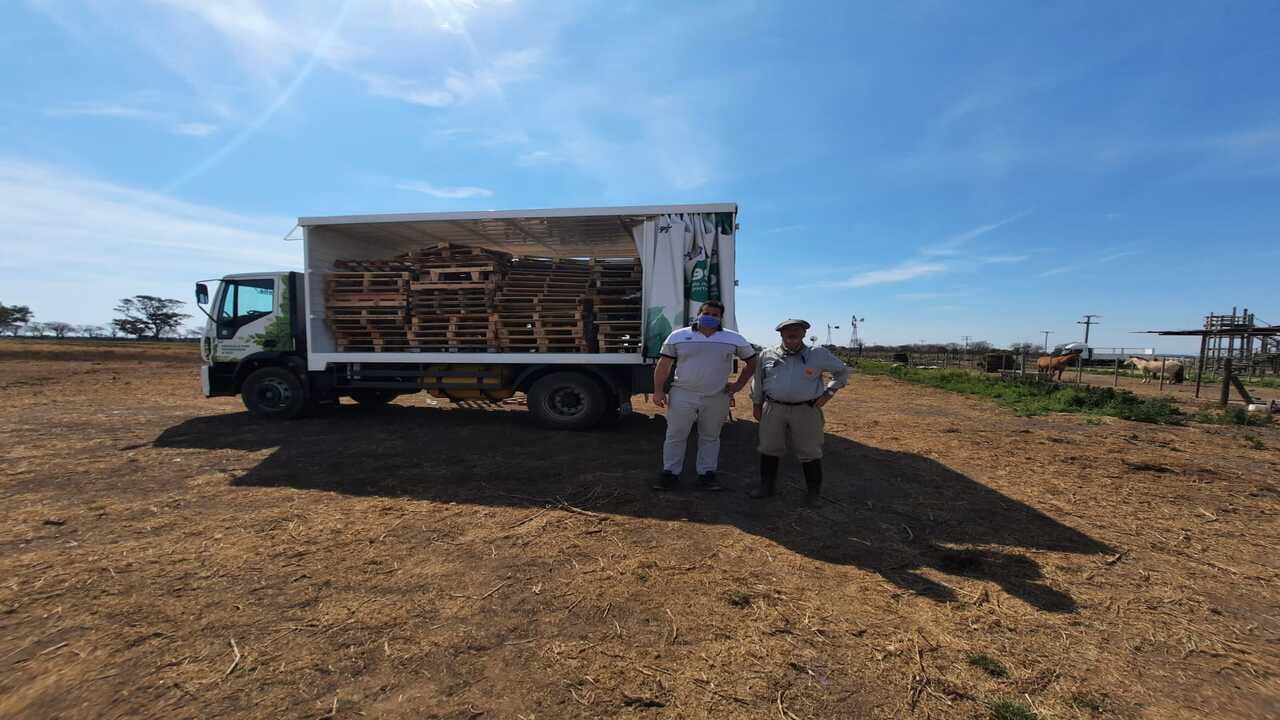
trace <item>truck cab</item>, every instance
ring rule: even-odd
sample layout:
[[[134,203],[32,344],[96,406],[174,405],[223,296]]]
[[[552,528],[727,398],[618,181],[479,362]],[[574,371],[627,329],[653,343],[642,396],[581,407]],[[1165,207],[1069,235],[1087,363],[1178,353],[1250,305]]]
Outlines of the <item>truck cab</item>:
[[[246,376],[263,365],[290,365],[290,357],[295,359],[293,364],[302,365],[301,350],[304,344],[295,304],[299,273],[293,272],[232,274],[217,280],[216,294],[211,296],[206,282],[198,283],[196,290],[197,305],[206,315],[207,319],[200,345],[202,363],[201,372],[202,389],[206,397],[238,395]]]

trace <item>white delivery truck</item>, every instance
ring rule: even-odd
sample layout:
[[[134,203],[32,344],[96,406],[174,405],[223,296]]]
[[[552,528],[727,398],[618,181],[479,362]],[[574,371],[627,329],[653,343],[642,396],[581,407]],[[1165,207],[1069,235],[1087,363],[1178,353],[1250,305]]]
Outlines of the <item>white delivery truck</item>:
[[[629,412],[631,396],[652,391],[652,367],[665,334],[691,320],[703,300],[716,298],[726,305],[725,326],[734,330],[736,203],[719,204],[374,215],[300,218],[304,263],[303,272],[240,273],[196,284],[196,302],[209,318],[201,342],[201,379],[205,396],[241,396],[249,410],[264,417],[293,418],[314,406],[349,397],[362,404],[384,404],[399,395],[424,391],[453,400],[499,401],[521,391],[526,394],[531,415],[542,425],[565,429],[587,429],[612,414]],[[425,246],[479,248],[545,262],[585,258],[639,258],[639,341],[607,353],[595,347],[574,352],[464,348],[460,351],[406,346],[355,348],[341,344],[326,313],[326,289],[337,268],[403,256]]]

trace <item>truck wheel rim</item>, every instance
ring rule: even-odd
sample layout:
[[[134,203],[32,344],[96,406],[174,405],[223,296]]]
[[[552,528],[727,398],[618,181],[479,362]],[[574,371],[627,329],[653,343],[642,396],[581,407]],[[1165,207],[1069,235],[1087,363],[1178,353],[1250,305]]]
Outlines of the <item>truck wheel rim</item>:
[[[288,406],[292,398],[292,393],[287,383],[277,379],[268,379],[258,384],[255,390],[255,398],[261,406],[273,410],[277,410]]]
[[[548,396],[546,403],[547,409],[554,414],[561,417],[572,417],[581,414],[585,408],[585,399],[577,389],[570,386],[555,388]]]

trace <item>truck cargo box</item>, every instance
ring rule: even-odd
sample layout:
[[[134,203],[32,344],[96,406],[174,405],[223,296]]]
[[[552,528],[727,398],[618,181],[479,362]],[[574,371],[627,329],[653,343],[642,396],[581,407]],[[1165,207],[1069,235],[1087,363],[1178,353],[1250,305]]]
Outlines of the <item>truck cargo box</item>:
[[[734,311],[736,204],[498,211],[300,218],[304,247],[307,368],[321,371],[330,363],[481,363],[620,364],[643,363],[654,356],[662,336],[689,320],[703,299],[718,299],[726,305],[725,326],[736,330]],[[339,343],[326,308],[327,292],[351,279],[339,268],[353,261],[382,261],[441,246],[482,248],[515,256],[549,259],[639,258],[643,274],[640,304],[644,316],[640,344],[623,343],[621,352],[508,352],[499,350],[423,351],[407,344],[379,347],[377,352],[350,342]]]

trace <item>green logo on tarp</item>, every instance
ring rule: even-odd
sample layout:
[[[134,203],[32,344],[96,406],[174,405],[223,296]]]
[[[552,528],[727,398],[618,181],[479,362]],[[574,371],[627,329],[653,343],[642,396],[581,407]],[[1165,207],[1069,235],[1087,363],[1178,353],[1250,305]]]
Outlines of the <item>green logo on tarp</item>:
[[[696,262],[691,271],[688,286],[688,299],[693,302],[700,303],[710,299],[708,261],[704,259]]]
[[[645,355],[651,357],[655,357],[659,354],[660,348],[673,329],[672,322],[664,315],[664,306],[654,306],[647,309],[645,321]]]

